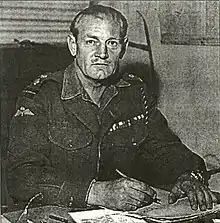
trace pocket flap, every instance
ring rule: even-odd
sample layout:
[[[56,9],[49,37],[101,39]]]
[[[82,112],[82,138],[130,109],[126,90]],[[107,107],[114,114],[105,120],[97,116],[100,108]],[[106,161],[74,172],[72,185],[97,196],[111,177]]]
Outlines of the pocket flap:
[[[92,134],[89,129],[80,122],[80,121],[76,120],[76,122],[69,122],[65,120],[61,120],[59,121],[57,120],[50,123],[48,129],[48,133],[50,141],[58,146],[68,150],[76,150],[84,148],[88,146],[92,143]]]

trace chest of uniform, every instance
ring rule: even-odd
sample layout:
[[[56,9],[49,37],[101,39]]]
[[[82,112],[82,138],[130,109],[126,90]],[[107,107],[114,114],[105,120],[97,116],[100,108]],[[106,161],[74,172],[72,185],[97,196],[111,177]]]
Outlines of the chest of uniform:
[[[133,146],[137,146],[146,139],[148,130],[147,131],[148,123],[148,107],[145,105],[140,89],[134,89],[134,91],[125,91],[121,98],[122,98],[112,110],[116,114],[114,122],[110,126],[107,136],[109,142],[114,146],[126,146],[128,147]]]
[[[122,145],[127,146],[137,146],[144,141],[147,135],[147,130],[148,112],[144,104],[142,95],[140,89],[138,89],[120,91],[118,95],[104,109],[100,116],[100,124],[97,123],[96,116],[92,113],[93,111],[87,103],[81,100],[75,100],[72,102],[64,103],[59,100],[57,100],[51,104],[50,114],[48,128],[49,139],[55,144],[64,149],[71,150],[78,150],[89,146],[94,142],[94,137],[97,138],[97,134],[101,129],[100,141],[104,135],[104,140],[106,140],[113,145],[120,146]],[[86,115],[84,110],[88,111]]]
[[[121,117],[121,119],[114,123],[112,125],[106,137],[106,139],[113,147],[118,146],[127,146],[125,147],[137,146],[145,140],[147,136],[147,128],[146,117],[144,113],[139,113],[133,116],[126,115],[126,117]]]

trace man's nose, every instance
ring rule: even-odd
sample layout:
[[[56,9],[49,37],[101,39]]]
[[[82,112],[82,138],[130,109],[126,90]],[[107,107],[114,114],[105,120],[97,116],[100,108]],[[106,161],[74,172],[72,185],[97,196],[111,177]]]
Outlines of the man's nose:
[[[109,57],[108,52],[108,50],[106,44],[100,44],[97,48],[96,56],[102,59],[107,59]]]

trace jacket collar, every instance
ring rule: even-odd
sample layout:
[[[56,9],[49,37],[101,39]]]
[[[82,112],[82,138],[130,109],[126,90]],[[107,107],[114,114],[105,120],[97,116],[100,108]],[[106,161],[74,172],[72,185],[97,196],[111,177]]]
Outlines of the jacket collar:
[[[74,61],[72,64],[71,64],[65,69],[63,79],[63,84],[62,88],[61,97],[62,100],[66,100],[71,99],[81,94],[82,92],[82,87],[78,78],[76,74]]]
[[[72,99],[82,94],[83,96],[85,93],[85,91],[81,83],[76,74],[75,64],[74,62],[71,64],[65,69],[63,79],[63,83],[61,95],[61,99],[63,100],[67,100]],[[110,87],[115,89],[113,89],[114,95],[117,91],[117,87],[121,88],[130,86],[130,83],[122,79],[121,79],[113,86]]]

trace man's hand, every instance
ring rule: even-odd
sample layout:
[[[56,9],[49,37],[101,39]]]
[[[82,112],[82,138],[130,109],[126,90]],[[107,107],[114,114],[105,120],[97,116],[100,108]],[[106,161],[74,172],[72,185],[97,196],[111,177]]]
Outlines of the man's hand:
[[[217,199],[215,195],[211,192],[209,188],[199,180],[193,177],[192,175],[188,174],[183,174],[178,180],[172,189],[170,194],[169,195],[169,202],[170,204],[174,203],[180,198],[187,196],[190,203],[191,207],[193,210],[197,210],[199,205],[200,210],[204,211],[204,210],[213,208],[213,203],[217,203]]]
[[[156,192],[150,187],[144,183],[134,179],[126,178],[122,178],[112,181],[98,181],[93,184],[89,193],[88,200],[88,204],[103,206],[109,208],[119,210],[127,211],[131,210],[135,210],[140,207],[151,204],[154,197],[156,197]]]

